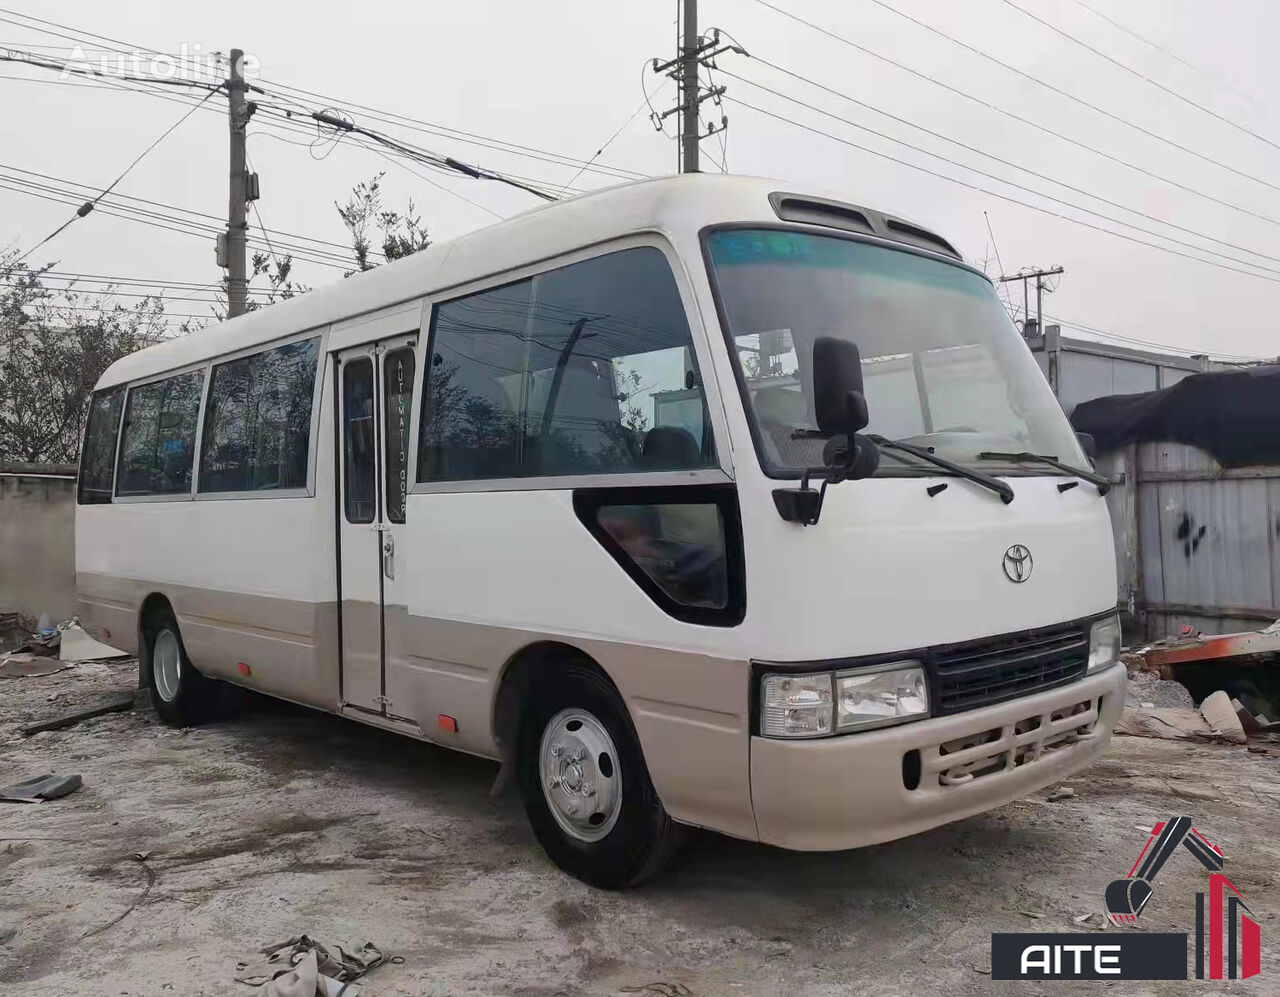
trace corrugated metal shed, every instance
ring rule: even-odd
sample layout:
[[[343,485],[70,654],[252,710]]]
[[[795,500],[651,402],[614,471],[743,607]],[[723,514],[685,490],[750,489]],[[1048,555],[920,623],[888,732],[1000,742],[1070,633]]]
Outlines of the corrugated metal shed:
[[[1069,413],[1080,402],[1109,395],[1145,392],[1171,386],[1190,374],[1213,369],[1217,367],[1205,357],[1187,357],[1140,350],[1089,341],[1063,338],[1058,327],[1050,325],[1044,335],[1029,338],[1027,342],[1065,410]]]
[[[1211,456],[1196,448],[1174,443],[1142,443],[1100,456],[1097,466],[1114,481],[1107,500],[1115,537],[1121,610],[1127,614],[1131,639],[1162,637],[1187,624],[1206,633],[1228,633],[1280,619],[1280,466],[1268,465],[1224,470]],[[1202,357],[1185,357],[1062,338],[1052,325],[1044,335],[1027,341],[1068,414],[1080,402],[1107,395],[1142,392],[1170,386],[1190,374],[1221,367]]]

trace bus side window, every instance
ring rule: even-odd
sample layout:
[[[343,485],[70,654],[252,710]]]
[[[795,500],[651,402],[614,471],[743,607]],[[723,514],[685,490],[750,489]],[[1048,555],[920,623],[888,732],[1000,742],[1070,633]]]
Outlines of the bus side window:
[[[113,491],[115,454],[125,389],[123,385],[109,390],[96,392],[93,396],[89,411],[81,457],[78,488],[78,504],[110,503]]]
[[[344,479],[344,507],[347,520],[352,523],[372,523],[376,515],[374,373],[372,362],[366,356],[349,361],[343,368],[342,378],[343,388]]]
[[[127,396],[117,472],[117,495],[128,496],[181,494],[190,492],[196,429],[205,379],[205,370],[197,370],[131,388]]]
[[[252,492],[307,488],[313,402],[319,347],[319,338],[311,338],[219,364],[213,370],[202,440],[198,489],[199,493]]]
[[[418,472],[419,482],[690,470],[716,466],[716,452],[708,420],[704,389],[683,304],[668,261],[659,249],[647,246],[617,251],[541,273],[532,278],[443,303],[436,308],[428,348],[429,363],[423,395]]]

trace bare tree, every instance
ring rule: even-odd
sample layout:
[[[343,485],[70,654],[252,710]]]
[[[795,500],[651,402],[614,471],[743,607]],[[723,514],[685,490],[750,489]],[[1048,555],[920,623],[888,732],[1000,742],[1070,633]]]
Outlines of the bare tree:
[[[71,290],[53,293],[45,286],[41,272],[18,267],[16,251],[0,256],[0,459],[28,462],[71,462],[77,455],[80,429],[94,384],[115,360],[165,337],[164,306],[159,298],[147,297],[130,307],[111,303],[111,287],[90,295]]]

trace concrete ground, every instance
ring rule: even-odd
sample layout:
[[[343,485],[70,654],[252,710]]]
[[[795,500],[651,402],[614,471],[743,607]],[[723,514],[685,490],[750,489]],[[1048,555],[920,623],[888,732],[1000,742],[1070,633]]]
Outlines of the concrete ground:
[[[625,894],[598,892],[558,872],[540,852],[515,796],[489,804],[495,765],[394,737],[345,720],[287,707],[268,707],[201,730],[171,731],[148,709],[96,718],[68,730],[22,738],[20,727],[136,684],[130,664],[82,666],[48,677],[0,681],[0,785],[45,772],[82,773],[85,787],[62,800],[35,805],[0,804],[0,993],[55,995],[247,995],[254,991],[233,981],[237,959],[294,934],[357,945],[368,939],[405,961],[376,969],[366,980],[366,995],[494,994],[533,997],[650,993],[676,997],[724,995],[969,994],[1036,992],[989,980],[992,931],[1100,931],[1074,919],[1101,910],[1104,885],[1128,872],[1154,821],[1186,812],[1228,855],[1227,872],[1263,926],[1263,976],[1247,984],[1127,984],[1110,991],[1134,994],[1276,993],[1280,988],[1280,753],[1120,737],[1100,764],[1072,781],[1075,797],[1049,804],[1045,794],[905,840],[847,853],[802,855],[698,832],[672,867],[658,879]],[[1181,855],[1167,864],[1140,930],[1189,931],[1205,872]],[[1097,994],[1101,983],[1052,983],[1037,992]]]

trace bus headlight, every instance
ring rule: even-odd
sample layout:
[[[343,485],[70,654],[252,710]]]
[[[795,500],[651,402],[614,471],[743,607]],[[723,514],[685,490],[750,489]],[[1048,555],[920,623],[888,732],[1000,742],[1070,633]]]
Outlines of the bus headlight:
[[[823,736],[832,733],[832,675],[828,672],[812,674],[788,674],[776,673],[765,675],[762,684],[761,709],[761,733],[766,737],[795,738]]]
[[[898,662],[888,667],[845,673],[824,672],[799,674],[771,673],[762,677],[760,734],[767,737],[786,738],[811,738],[927,717],[929,713],[927,682],[923,668],[914,662]]]
[[[1090,631],[1090,641],[1087,673],[1091,674],[1109,667],[1118,660],[1122,644],[1121,628],[1118,615],[1113,615],[1093,624]]]
[[[886,725],[927,716],[929,712],[927,684],[923,668],[918,666],[868,672],[861,672],[837,676],[837,729],[842,730]]]

